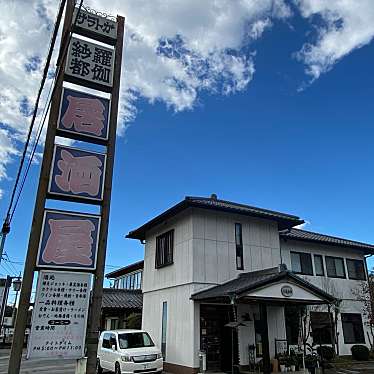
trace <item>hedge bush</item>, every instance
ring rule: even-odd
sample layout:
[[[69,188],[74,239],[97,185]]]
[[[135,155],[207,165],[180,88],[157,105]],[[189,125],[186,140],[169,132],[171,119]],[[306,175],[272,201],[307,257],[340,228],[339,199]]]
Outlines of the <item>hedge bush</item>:
[[[353,359],[361,361],[365,361],[369,359],[369,350],[366,346],[362,345],[355,345],[351,347],[351,350]]]
[[[322,357],[324,361],[331,361],[335,357],[335,353],[333,348],[329,346],[318,346],[317,348],[317,352],[321,358]]]

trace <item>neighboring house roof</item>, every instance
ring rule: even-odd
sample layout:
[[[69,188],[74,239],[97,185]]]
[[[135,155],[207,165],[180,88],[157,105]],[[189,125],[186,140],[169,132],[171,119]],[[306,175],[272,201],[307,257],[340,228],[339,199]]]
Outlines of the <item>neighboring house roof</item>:
[[[115,278],[134,272],[138,270],[142,270],[144,267],[144,260],[142,260],[128,265],[119,269],[113,271],[107,274],[106,273],[106,278]]]
[[[244,296],[251,291],[270,284],[288,280],[309,290],[323,299],[329,302],[333,302],[336,300],[333,296],[329,294],[286,269],[287,268],[283,265],[284,268],[280,270],[276,267],[252,272],[242,273],[236,278],[227,282],[196,293],[191,296],[191,299],[199,301],[214,301],[227,299],[234,294],[238,297]]]
[[[280,237],[286,239],[298,240],[302,241],[315,242],[321,243],[329,245],[342,246],[363,250],[367,254],[374,253],[374,245],[364,243],[350,240],[332,236],[322,234],[293,228],[289,230],[280,233]]]
[[[159,224],[181,212],[188,208],[199,208],[232,213],[259,218],[263,218],[272,220],[278,222],[279,229],[283,229],[290,228],[303,223],[304,221],[297,216],[288,214],[265,209],[218,199],[214,194],[210,198],[202,197],[195,197],[187,196],[185,199],[146,223],[137,229],[129,232],[126,237],[134,239],[144,240],[147,231]]]
[[[143,299],[142,290],[131,290],[108,288],[103,288],[102,308],[121,309],[142,309]]]

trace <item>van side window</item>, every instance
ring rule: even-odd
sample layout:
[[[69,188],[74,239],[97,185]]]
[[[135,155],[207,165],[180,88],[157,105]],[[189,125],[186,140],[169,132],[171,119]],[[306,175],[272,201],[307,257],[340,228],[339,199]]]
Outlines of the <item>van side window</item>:
[[[110,341],[111,334],[107,333],[106,332],[103,336],[102,348],[111,348]]]
[[[116,350],[117,348],[117,342],[115,334],[111,334],[110,339],[110,347],[111,349],[114,344],[115,348]]]

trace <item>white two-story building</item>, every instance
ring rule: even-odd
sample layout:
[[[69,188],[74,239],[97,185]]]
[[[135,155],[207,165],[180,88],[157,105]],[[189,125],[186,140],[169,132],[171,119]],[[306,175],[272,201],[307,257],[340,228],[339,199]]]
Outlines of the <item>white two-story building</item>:
[[[263,359],[264,372],[269,372],[270,360],[286,346],[302,344],[304,340],[312,345],[323,344],[333,345],[339,355],[350,354],[350,347],[354,344],[368,344],[367,330],[362,302],[358,300],[357,293],[367,278],[365,255],[374,253],[374,246],[366,244],[295,229],[303,220],[296,216],[221,200],[214,195],[209,198],[197,197],[187,197],[182,201],[127,235],[128,238],[141,240],[145,245],[143,284],[143,319],[142,328],[150,332],[164,354],[166,371],[177,373],[197,373],[199,365],[199,351],[204,350],[207,355],[207,370],[212,371],[229,371],[233,363],[247,368],[254,354],[256,360]],[[308,323],[308,335],[301,333],[300,322]],[[301,310],[307,313],[307,318],[300,319]]]

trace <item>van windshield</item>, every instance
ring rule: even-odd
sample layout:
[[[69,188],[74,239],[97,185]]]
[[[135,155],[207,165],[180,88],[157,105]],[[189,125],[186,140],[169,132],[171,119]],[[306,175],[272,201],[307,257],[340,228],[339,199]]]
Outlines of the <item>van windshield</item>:
[[[138,348],[147,347],[151,347],[155,345],[149,335],[145,332],[138,332],[136,333],[126,333],[118,334],[118,339],[120,348],[123,349]]]

